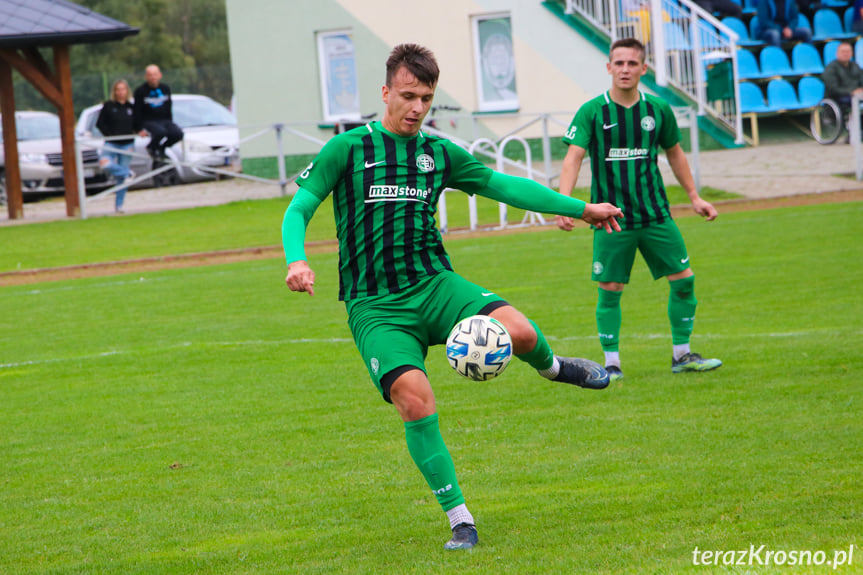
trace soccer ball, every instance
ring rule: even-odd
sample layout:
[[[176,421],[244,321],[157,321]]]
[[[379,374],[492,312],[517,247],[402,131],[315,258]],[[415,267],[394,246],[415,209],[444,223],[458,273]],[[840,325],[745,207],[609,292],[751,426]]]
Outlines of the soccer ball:
[[[488,316],[476,315],[461,320],[452,330],[447,340],[447,357],[451,365],[460,375],[476,381],[483,381],[493,379],[502,373],[512,357],[512,344],[510,335],[502,323]]]

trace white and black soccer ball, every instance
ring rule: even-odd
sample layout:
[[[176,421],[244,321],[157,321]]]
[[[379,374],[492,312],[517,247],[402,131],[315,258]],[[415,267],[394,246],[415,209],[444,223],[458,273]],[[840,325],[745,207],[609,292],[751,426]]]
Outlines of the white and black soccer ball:
[[[512,340],[506,328],[498,321],[488,316],[476,315],[461,320],[452,330],[447,340],[447,357],[451,365],[460,375],[476,381],[490,380],[501,374],[509,363],[512,356]]]

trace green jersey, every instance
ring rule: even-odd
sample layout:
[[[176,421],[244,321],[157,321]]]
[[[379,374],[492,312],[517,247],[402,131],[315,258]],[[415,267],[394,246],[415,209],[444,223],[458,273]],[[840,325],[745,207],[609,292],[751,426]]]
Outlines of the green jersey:
[[[657,97],[640,92],[639,102],[628,109],[611,100],[610,93],[606,92],[584,104],[577,112],[564,139],[564,143],[578,146],[589,152],[592,174],[591,203],[608,202],[621,208],[625,216],[620,225],[625,229],[639,229],[671,219],[665,188],[657,163],[659,148],[669,149],[680,141],[680,133],[673,111],[667,103]]]
[[[421,133],[413,137],[403,137],[385,130],[380,122],[374,122],[333,137],[298,179],[299,185],[322,200],[332,191],[335,220],[339,245],[340,300],[350,300],[362,297],[397,293],[432,275],[452,268],[435,221],[438,199],[445,188],[452,187],[473,194],[486,186],[493,172],[460,147],[447,140]]]

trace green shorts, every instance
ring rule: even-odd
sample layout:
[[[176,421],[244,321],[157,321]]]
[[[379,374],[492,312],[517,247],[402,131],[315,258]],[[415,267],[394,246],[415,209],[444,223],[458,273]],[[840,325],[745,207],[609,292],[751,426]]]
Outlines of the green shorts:
[[[399,374],[415,367],[425,372],[424,362],[429,346],[445,343],[452,328],[461,319],[480,313],[487,314],[501,306],[508,305],[502,298],[470,282],[453,272],[441,272],[399,293],[347,301],[348,322],[356,344],[373,382],[387,402],[391,403],[389,389],[395,378],[393,372]]]
[[[594,230],[592,280],[602,282],[628,283],[634,261],[636,250],[640,251],[655,279],[681,272],[689,267],[689,258],[683,238],[676,224],[671,219],[660,224],[633,230],[626,230],[609,234],[603,229]]]

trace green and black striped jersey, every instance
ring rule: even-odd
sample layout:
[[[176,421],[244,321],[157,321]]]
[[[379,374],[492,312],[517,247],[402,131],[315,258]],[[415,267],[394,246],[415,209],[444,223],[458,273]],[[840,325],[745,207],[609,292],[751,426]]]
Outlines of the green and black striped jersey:
[[[628,109],[611,100],[610,93],[606,92],[584,104],[577,112],[563,141],[587,150],[590,157],[592,174],[591,199],[593,203],[608,202],[620,207],[625,215],[620,225],[625,229],[637,229],[664,222],[671,218],[666,192],[657,163],[659,148],[669,149],[680,141],[680,132],[671,107],[658,97],[640,92],[639,102]]]
[[[493,172],[456,144],[421,132],[416,137],[403,137],[385,130],[380,122],[374,122],[333,137],[298,179],[299,185],[322,200],[332,191],[336,227],[339,244],[340,300],[351,300],[363,297],[396,293],[430,276],[452,268],[435,220],[438,199],[445,188],[450,187],[472,194],[484,188]]]

